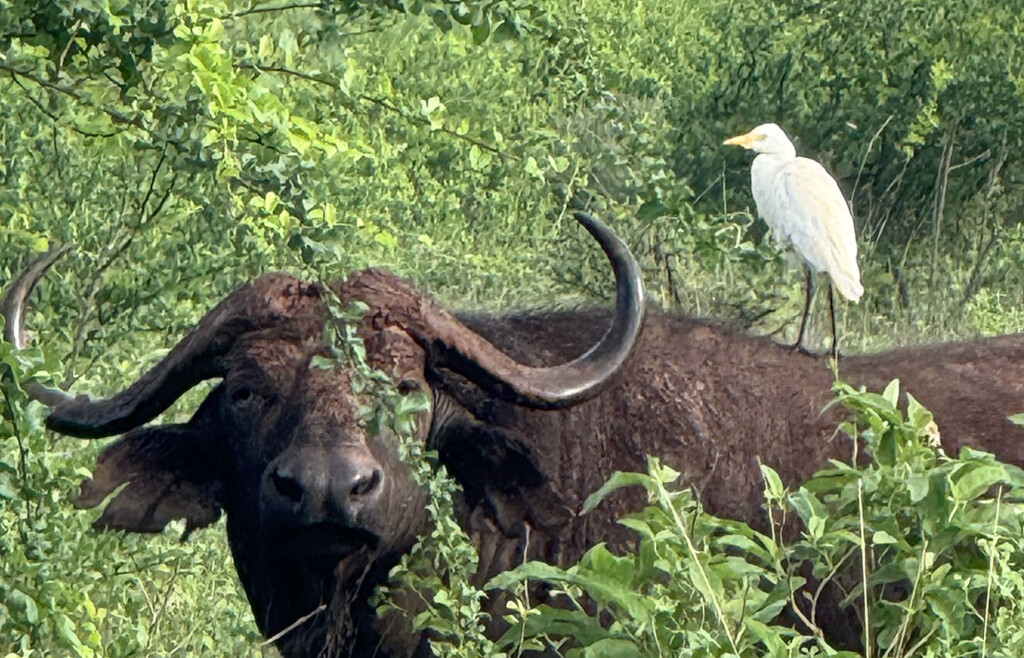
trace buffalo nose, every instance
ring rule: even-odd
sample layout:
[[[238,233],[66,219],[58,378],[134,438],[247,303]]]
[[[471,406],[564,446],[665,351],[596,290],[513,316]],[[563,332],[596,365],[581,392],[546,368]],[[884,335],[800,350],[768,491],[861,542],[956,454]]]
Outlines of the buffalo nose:
[[[352,483],[349,493],[350,498],[355,498],[369,495],[375,491],[380,485],[382,478],[382,474],[380,468],[373,468],[371,472],[366,472],[358,474]]]
[[[360,510],[377,497],[383,481],[383,473],[377,461],[366,450],[328,454],[321,450],[293,450],[281,455],[268,466],[263,487],[264,502],[274,514],[298,523],[341,522],[352,523]]]
[[[296,476],[290,473],[283,472],[280,467],[271,474],[272,483],[276,491],[282,499],[293,503],[297,503],[301,502],[305,494],[305,489]]]

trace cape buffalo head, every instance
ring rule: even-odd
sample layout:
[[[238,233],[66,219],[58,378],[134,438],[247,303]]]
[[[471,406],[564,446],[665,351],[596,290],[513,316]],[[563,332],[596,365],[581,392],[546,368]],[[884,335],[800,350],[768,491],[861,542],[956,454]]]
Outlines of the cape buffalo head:
[[[376,623],[367,603],[368,594],[426,527],[425,496],[400,460],[392,437],[372,435],[357,416],[364,401],[354,387],[347,363],[323,367],[315,357],[330,355],[323,336],[329,318],[324,287],[284,274],[269,274],[242,286],[217,305],[166,357],[128,388],[105,399],[76,396],[29,381],[24,386],[31,396],[52,408],[46,425],[59,433],[88,439],[125,434],[101,453],[92,478],[83,483],[79,506],[94,507],[123,485],[94,524],[97,528],[158,533],[171,519],[184,518],[188,532],[214,522],[224,510],[235,564],[262,633],[275,636],[326,604],[327,613],[314,615],[277,641],[285,655],[316,655],[329,643],[341,646],[347,655],[369,654],[390,643],[379,655],[413,652],[418,639],[392,637]],[[385,273],[371,271],[354,276],[339,289],[342,300],[374,299],[361,327],[368,339],[378,341],[370,355],[403,388],[427,387],[427,368],[451,370],[503,401],[539,408],[570,405],[592,396],[625,361],[638,335],[643,315],[642,286],[637,265],[623,243],[603,224],[585,215],[577,216],[612,261],[617,283],[616,314],[605,336],[592,350],[568,364],[532,368],[512,360],[414,288]],[[3,300],[6,340],[24,348],[23,305],[33,286],[59,255],[55,252],[36,263],[12,284]],[[187,423],[145,426],[189,389],[209,379],[221,379]]]

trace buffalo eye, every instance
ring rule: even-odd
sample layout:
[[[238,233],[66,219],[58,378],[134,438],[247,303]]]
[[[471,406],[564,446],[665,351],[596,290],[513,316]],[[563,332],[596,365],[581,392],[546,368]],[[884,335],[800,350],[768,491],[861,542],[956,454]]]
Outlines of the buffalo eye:
[[[233,390],[230,397],[232,404],[238,406],[248,405],[252,401],[253,395],[253,391],[244,385]]]

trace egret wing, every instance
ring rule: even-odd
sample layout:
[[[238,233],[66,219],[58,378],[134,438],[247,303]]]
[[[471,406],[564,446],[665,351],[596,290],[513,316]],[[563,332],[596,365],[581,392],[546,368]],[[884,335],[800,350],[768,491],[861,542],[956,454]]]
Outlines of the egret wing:
[[[863,292],[857,262],[857,246],[853,219],[844,197],[837,183],[820,164],[810,159],[800,157],[787,162],[778,172],[774,189],[774,203],[781,211],[780,230],[815,271],[828,273],[837,289],[844,297],[856,301]]]

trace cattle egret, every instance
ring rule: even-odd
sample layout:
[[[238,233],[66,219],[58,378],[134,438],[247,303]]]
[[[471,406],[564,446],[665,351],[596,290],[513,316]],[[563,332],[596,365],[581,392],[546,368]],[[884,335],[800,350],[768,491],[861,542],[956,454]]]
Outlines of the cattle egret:
[[[835,319],[833,287],[847,300],[857,302],[863,293],[857,261],[857,246],[852,215],[838,184],[817,161],[797,156],[794,146],[780,127],[772,122],[758,126],[746,134],[728,139],[723,144],[741,146],[757,153],[751,168],[751,185],[758,213],[765,221],[774,237],[784,248],[790,247],[802,258],[807,279],[807,293],[798,338],[794,348],[803,350],[802,344],[815,287],[815,275],[824,271],[829,277],[829,306],[833,337],[832,354],[838,356],[838,342]]]

